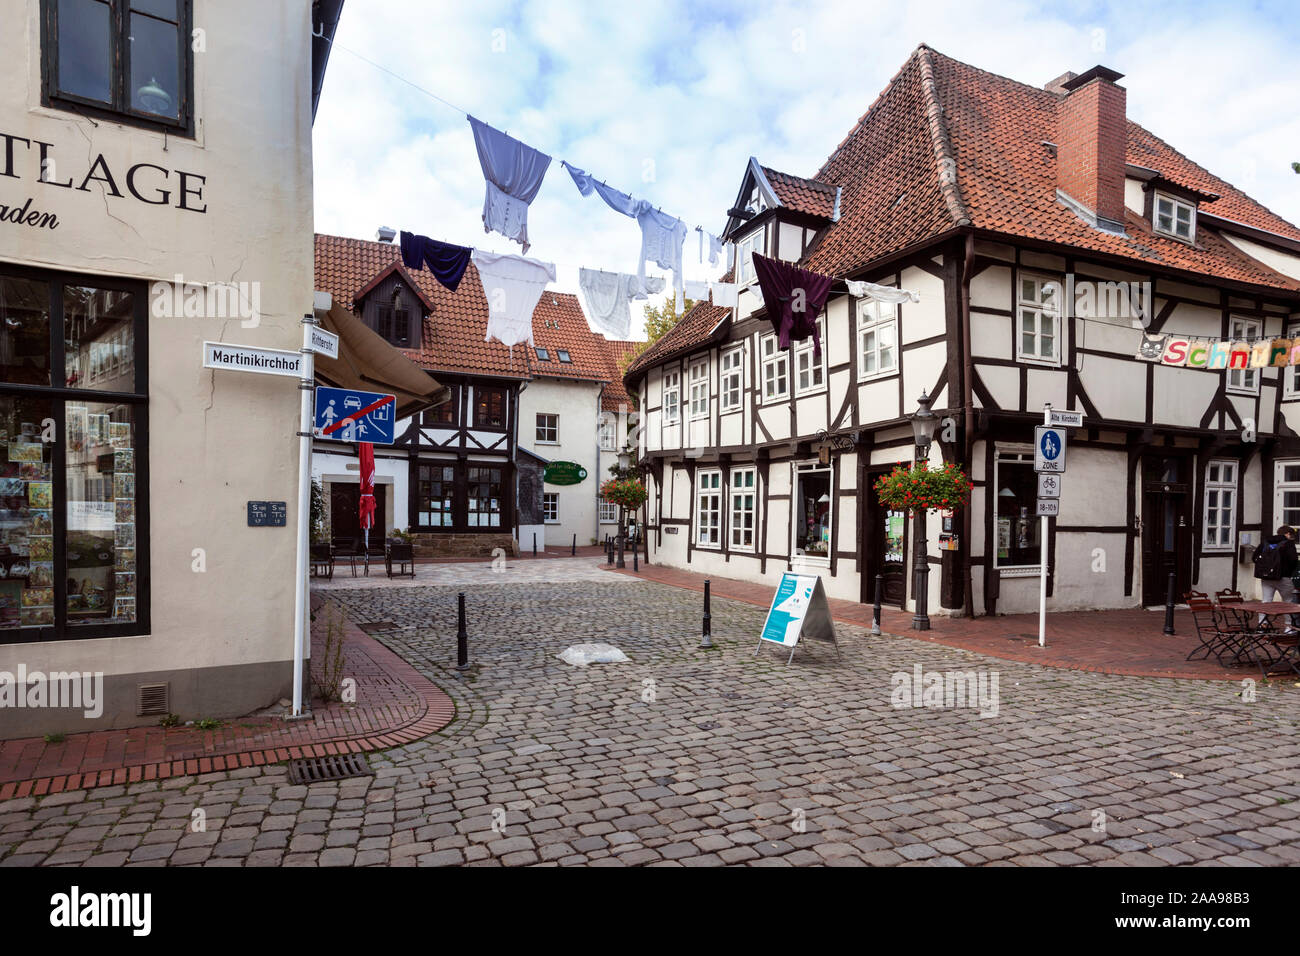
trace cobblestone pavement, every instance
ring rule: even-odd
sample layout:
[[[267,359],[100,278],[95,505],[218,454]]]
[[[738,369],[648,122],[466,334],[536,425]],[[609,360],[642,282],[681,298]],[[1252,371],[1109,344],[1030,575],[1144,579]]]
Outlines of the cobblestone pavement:
[[[1241,684],[1120,677],[1040,668],[901,638],[871,638],[860,628],[839,626],[842,659],[826,644],[799,650],[791,666],[774,646],[754,652],[763,609],[715,599],[712,651],[699,650],[700,595],[629,579],[575,583],[477,584],[468,593],[472,671],[462,683],[454,677],[456,587],[333,590],[356,622],[393,621],[399,627],[376,635],[454,695],[458,718],[439,735],[369,757],[374,777],[290,787],[284,767],[259,768],[0,803],[0,865],[503,865],[816,865],[1273,865],[1300,862],[1299,690],[1291,683],[1260,684],[1256,701],[1243,700]],[[890,695],[919,665],[926,672],[971,671],[997,681],[996,717],[971,707],[894,708]],[[631,663],[573,668],[555,658],[568,644],[605,640],[625,650]],[[193,832],[200,810],[207,829]]]

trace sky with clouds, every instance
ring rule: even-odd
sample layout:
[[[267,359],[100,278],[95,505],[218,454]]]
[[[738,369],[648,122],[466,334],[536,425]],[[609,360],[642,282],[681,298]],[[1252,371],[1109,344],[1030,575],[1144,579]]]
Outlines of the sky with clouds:
[[[749,158],[794,174],[812,176],[919,43],[981,68],[1033,85],[1101,63],[1125,74],[1128,116],[1293,223],[1300,223],[1300,178],[1289,165],[1300,158],[1300,113],[1293,67],[1300,48],[1300,17],[1292,3],[1026,2],[1022,0],[935,2],[662,2],[642,4],[556,0],[405,3],[398,0],[346,0],[314,127],[316,230],[371,240],[381,224],[495,252],[520,253],[519,245],[482,229],[483,180],[464,110],[552,156],[554,161],[529,214],[530,256],[557,263],[559,290],[576,291],[578,266],[634,273],[641,235],[634,221],[610,211],[595,195],[583,200],[559,162],[562,158],[694,225],[720,232]],[[696,264],[694,242],[688,239],[687,279],[716,278],[720,270]],[[428,90],[459,108],[450,108],[413,87]]]

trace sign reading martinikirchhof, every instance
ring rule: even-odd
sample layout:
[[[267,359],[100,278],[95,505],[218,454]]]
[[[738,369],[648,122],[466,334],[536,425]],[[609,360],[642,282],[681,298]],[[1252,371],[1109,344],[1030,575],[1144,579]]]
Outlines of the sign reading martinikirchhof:
[[[301,378],[303,356],[300,352],[204,342],[203,363],[204,368],[225,369]]]

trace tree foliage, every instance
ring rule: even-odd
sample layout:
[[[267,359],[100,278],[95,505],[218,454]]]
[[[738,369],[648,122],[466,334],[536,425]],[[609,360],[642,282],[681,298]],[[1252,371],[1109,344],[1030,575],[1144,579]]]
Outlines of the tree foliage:
[[[647,339],[626,353],[618,362],[620,374],[625,374],[630,364],[679,323],[684,316],[695,304],[695,300],[685,299],[683,312],[676,313],[674,296],[670,293],[659,307],[647,306],[645,312]]]

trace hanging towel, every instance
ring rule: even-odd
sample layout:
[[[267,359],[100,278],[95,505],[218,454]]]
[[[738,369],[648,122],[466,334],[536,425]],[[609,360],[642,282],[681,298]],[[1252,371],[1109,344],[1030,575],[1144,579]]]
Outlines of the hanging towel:
[[[439,283],[451,291],[456,291],[470,260],[473,249],[435,240],[424,236],[402,231],[400,235],[401,253],[404,265],[409,269],[417,270],[427,266]]]
[[[811,336],[814,344],[814,359],[820,359],[821,352],[820,337],[817,331],[816,320],[835,281],[833,278],[809,271],[754,253],[752,259],[756,275],[768,313],[768,317],[778,335],[779,346],[788,350],[792,341],[803,341]]]
[[[510,239],[520,242],[526,254],[529,248],[527,229],[528,206],[537,194],[551,161],[551,157],[469,116],[478,155],[486,183],[486,192],[483,216],[485,231],[496,231]]]
[[[600,182],[584,171],[573,166],[565,161],[561,164],[568,170],[581,194],[585,197],[590,196],[593,191],[597,192],[610,208],[623,215],[635,218],[638,211],[639,201]]]
[[[712,303],[715,307],[736,308],[738,304],[738,286],[734,283],[722,283],[716,282],[711,284],[712,298]]]
[[[642,282],[639,276],[579,268],[579,286],[586,304],[589,317],[600,332],[615,339],[628,339],[631,323],[630,304],[631,299],[643,299],[663,290],[665,284],[663,278],[649,277]]]
[[[709,292],[708,281],[699,281],[689,280],[684,282],[684,292],[685,298],[695,301],[707,300]]]
[[[495,254],[475,249],[473,259],[480,276],[489,311],[486,340],[495,338],[509,347],[524,341],[533,344],[533,312],[548,281],[556,281],[555,264],[513,255]]]
[[[709,242],[709,264],[716,267],[722,255],[723,247],[722,240],[710,233],[707,235]]]
[[[849,294],[857,298],[868,298],[895,304],[907,301],[918,302],[920,298],[918,293],[901,289],[883,286],[868,282],[851,280],[846,280],[846,284]]]
[[[672,270],[676,312],[684,310],[684,296],[682,266],[683,247],[687,231],[685,223],[678,219],[655,209],[642,199],[638,204],[637,220],[642,230],[642,245],[638,275],[644,282],[646,261],[651,261],[663,268]]]

